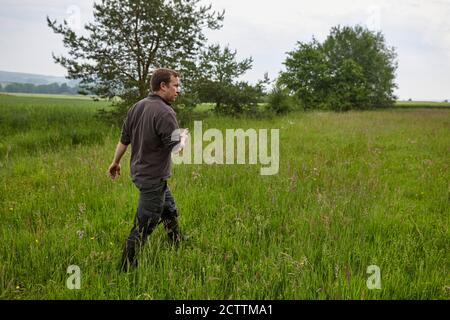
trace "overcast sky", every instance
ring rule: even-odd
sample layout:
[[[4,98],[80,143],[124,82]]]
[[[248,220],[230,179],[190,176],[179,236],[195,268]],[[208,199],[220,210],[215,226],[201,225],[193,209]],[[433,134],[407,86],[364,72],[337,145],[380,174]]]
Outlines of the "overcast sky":
[[[244,80],[255,81],[268,72],[271,79],[275,78],[282,69],[286,51],[294,50],[297,41],[310,41],[313,35],[320,41],[324,40],[332,26],[362,24],[373,30],[382,31],[389,46],[394,46],[398,54],[397,84],[400,86],[396,93],[401,99],[428,100],[439,100],[450,99],[450,0],[337,0],[315,0],[311,1],[295,0],[279,0],[275,1],[257,0],[204,0],[205,4],[212,3],[214,10],[226,9],[224,26],[221,30],[206,32],[210,43],[229,44],[230,48],[237,49],[239,58],[254,57],[253,69],[244,76]],[[65,75],[65,69],[53,63],[50,53],[65,53],[60,36],[55,35],[47,26],[45,19],[48,14],[51,18],[66,19],[81,31],[83,24],[92,19],[92,0],[0,0],[0,70],[61,76]]]

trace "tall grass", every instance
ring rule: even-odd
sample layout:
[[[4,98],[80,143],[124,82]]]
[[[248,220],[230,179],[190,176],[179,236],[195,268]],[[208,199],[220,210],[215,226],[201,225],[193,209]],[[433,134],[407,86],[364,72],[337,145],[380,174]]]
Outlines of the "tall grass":
[[[0,299],[390,299],[449,299],[449,191],[448,152],[450,148],[450,110],[391,110],[337,114],[325,112],[298,113],[266,120],[239,119],[211,117],[204,120],[204,127],[225,128],[280,128],[280,173],[274,176],[259,176],[259,165],[176,165],[169,184],[177,202],[182,228],[192,239],[177,249],[170,246],[161,227],[154,232],[141,253],[138,268],[128,274],[120,273],[117,268],[124,240],[130,229],[135,212],[138,194],[129,177],[129,152],[122,161],[122,177],[117,181],[111,182],[106,174],[119,134],[119,128],[107,128],[91,119],[91,111],[79,113],[70,104],[45,108],[12,100],[3,117],[2,128],[8,128],[5,143],[18,153],[7,161],[0,157],[0,220]],[[73,128],[95,132],[102,139],[74,144],[67,138],[58,148],[15,149],[21,142],[19,134],[35,137],[37,146],[51,130],[72,132]],[[66,287],[67,267],[74,264],[81,268],[81,290],[70,290]],[[382,286],[381,290],[369,290],[366,284],[370,264],[381,268]],[[14,108],[33,114],[33,120],[15,120]],[[51,124],[47,121],[51,115],[60,119]],[[14,123],[24,123],[20,131]],[[4,111],[5,102],[1,96],[0,103]]]
[[[0,158],[8,158],[17,154],[32,154],[40,151],[55,151],[66,146],[71,146],[81,144],[93,144],[103,141],[105,133],[109,130],[108,126],[94,117],[96,110],[102,107],[107,107],[107,102],[94,102],[89,99],[48,97],[28,96],[15,96],[9,95],[0,97],[0,130],[3,138],[0,142]]]

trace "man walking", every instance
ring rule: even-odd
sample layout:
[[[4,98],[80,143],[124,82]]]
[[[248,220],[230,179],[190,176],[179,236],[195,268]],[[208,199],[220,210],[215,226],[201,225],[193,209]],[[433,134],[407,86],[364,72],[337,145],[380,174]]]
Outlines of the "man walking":
[[[114,159],[108,170],[111,178],[115,179],[120,173],[120,161],[130,143],[132,147],[130,166],[130,174],[133,181],[140,192],[138,205],[132,229],[126,241],[122,258],[122,269],[127,271],[131,265],[136,265],[136,256],[137,252],[157,225],[162,222],[171,242],[175,244],[180,242],[181,236],[177,220],[177,211],[174,199],[167,185],[167,180],[171,175],[171,154],[174,148],[178,149],[183,148],[187,134],[187,129],[180,134],[175,112],[170,105],[175,101],[180,92],[179,73],[169,69],[157,69],[152,73],[151,84],[153,93],[130,108],[124,121],[120,140],[116,148]]]

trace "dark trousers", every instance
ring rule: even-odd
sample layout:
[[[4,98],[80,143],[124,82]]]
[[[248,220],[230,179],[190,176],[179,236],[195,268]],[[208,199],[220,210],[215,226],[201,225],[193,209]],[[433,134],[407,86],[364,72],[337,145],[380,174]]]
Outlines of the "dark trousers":
[[[125,244],[122,260],[122,266],[127,268],[131,265],[136,264],[135,258],[138,250],[144,243],[148,237],[159,224],[163,223],[170,240],[173,242],[179,241],[180,234],[177,219],[177,213],[175,201],[168,187],[166,179],[161,182],[139,187],[140,192],[138,205],[133,226]]]

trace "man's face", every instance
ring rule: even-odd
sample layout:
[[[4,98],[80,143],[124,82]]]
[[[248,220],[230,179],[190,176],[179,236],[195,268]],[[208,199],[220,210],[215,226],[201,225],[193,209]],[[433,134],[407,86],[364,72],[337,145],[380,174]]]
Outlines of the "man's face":
[[[178,77],[171,76],[170,81],[170,83],[163,83],[161,87],[163,89],[165,101],[166,100],[169,102],[174,102],[180,93],[180,81]]]

